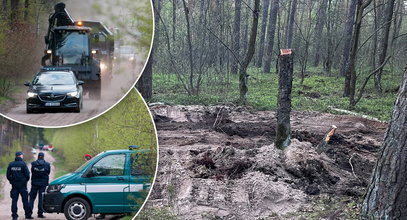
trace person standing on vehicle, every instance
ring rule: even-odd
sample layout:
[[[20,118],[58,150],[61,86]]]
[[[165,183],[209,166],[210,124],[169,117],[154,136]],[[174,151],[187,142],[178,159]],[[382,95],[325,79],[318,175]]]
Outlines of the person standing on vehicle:
[[[44,218],[46,217],[42,214],[46,211],[43,210],[43,194],[45,190],[49,183],[49,176],[51,169],[50,164],[44,160],[44,154],[45,153],[41,152],[38,154],[38,158],[37,160],[32,162],[31,165],[31,171],[32,175],[31,182],[30,201],[30,205],[32,209],[34,206],[34,202],[38,194],[39,198],[38,199],[38,218]]]
[[[11,162],[8,167],[6,175],[8,180],[12,186],[11,193],[10,191],[10,196],[12,199],[12,203],[11,207],[12,215],[13,220],[16,220],[18,217],[17,211],[18,211],[17,203],[19,195],[21,195],[26,219],[32,219],[32,209],[28,202],[28,198],[27,183],[30,178],[30,173],[28,168],[26,164],[23,160],[23,152],[16,152],[15,157],[16,155],[15,161]]]

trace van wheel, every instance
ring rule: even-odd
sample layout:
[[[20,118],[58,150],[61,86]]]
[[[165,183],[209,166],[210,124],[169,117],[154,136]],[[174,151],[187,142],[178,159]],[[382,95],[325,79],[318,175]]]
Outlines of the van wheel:
[[[67,220],[84,220],[88,219],[91,215],[91,211],[89,203],[85,200],[81,198],[72,198],[65,204],[64,209],[64,214]]]

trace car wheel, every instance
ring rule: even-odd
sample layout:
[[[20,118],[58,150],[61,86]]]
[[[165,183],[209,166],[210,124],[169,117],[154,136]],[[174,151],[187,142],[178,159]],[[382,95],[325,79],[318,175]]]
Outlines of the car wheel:
[[[72,198],[65,204],[64,209],[64,214],[67,220],[84,220],[88,219],[91,215],[91,209],[89,204],[85,199],[79,198]]]
[[[32,109],[27,106],[26,111],[27,114],[33,113],[33,109]]]

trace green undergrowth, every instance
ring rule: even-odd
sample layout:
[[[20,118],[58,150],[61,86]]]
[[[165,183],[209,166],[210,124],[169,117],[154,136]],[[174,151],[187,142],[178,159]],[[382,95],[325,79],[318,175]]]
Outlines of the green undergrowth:
[[[70,172],[65,164],[65,162],[64,158],[57,153],[55,152],[53,152],[51,153],[55,160],[55,162],[53,164],[55,168],[55,175],[54,177],[55,179],[64,175]]]
[[[312,68],[307,73],[302,86],[300,83],[300,73],[296,71],[293,82],[292,97],[292,105],[294,110],[305,111],[309,111],[328,112],[338,114],[337,112],[333,112],[330,107],[348,110],[377,118],[381,120],[389,120],[402,75],[400,74],[384,74],[382,79],[383,85],[383,94],[379,94],[375,91],[372,77],[367,85],[362,99],[354,108],[350,107],[348,98],[343,97],[343,93],[344,77],[326,76],[321,73],[319,68]],[[239,97],[239,84],[237,75],[233,75],[217,74],[213,73],[205,75],[200,91],[199,95],[189,96],[185,91],[177,79],[175,74],[169,74],[153,73],[153,97],[149,102],[163,102],[167,104],[198,105],[235,104]],[[248,70],[249,80],[248,104],[258,110],[276,110],[277,105],[278,83],[278,78],[276,73],[267,74],[263,73],[258,68],[252,68]],[[363,74],[358,76],[358,81],[357,86],[360,86],[365,77]]]

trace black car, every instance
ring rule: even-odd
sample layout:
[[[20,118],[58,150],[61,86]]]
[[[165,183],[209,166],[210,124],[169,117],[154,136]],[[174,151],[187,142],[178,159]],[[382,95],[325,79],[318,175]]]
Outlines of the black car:
[[[71,109],[79,113],[83,105],[82,96],[83,89],[82,88],[83,81],[78,81],[73,72],[68,68],[59,68],[44,68],[38,73],[36,75],[31,83],[27,82],[24,85],[29,87],[27,93],[27,98],[26,102],[27,106],[27,113],[31,113],[35,110],[46,109]]]

